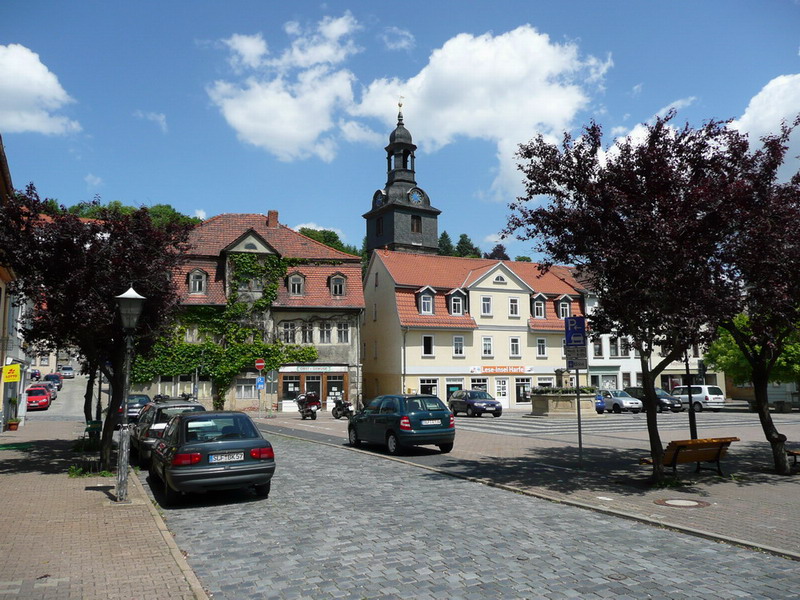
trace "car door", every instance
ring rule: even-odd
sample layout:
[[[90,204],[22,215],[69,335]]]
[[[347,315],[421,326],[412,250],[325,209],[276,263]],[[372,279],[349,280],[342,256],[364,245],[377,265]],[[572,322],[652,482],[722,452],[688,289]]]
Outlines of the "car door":
[[[396,429],[396,424],[399,419],[399,405],[398,398],[390,396],[384,398],[380,406],[380,410],[374,418],[375,426],[373,430],[373,441],[377,443],[381,443],[385,440],[388,429]]]
[[[451,396],[450,400],[451,410],[460,412],[463,412],[467,409],[463,400],[465,393],[462,389],[454,392]]]
[[[139,448],[142,440],[146,437],[149,427],[152,423],[155,412],[155,407],[152,405],[146,405],[140,415],[139,419],[134,425],[132,440],[132,444]]]
[[[375,425],[374,420],[378,414],[383,397],[379,396],[368,403],[364,409],[353,416],[353,426],[355,427],[358,438],[366,442],[373,442]]]

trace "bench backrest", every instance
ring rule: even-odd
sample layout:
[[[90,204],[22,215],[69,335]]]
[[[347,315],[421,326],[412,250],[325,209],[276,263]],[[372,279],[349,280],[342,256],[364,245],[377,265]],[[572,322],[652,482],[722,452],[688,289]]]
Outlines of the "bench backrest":
[[[665,449],[663,463],[666,465],[672,464],[675,459],[675,454],[678,453],[677,461],[682,462],[696,462],[715,461],[724,457],[731,442],[740,440],[736,437],[728,437],[726,438],[717,438],[690,440],[672,440]]]

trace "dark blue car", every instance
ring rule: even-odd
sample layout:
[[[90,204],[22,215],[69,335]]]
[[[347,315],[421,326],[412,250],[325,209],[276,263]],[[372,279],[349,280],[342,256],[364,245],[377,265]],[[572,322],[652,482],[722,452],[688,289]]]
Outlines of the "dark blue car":
[[[449,401],[450,410],[456,415],[460,412],[466,413],[470,417],[478,417],[485,413],[492,414],[493,417],[500,417],[502,413],[502,407],[501,403],[494,399],[488,392],[480,390],[456,390],[451,395]]]

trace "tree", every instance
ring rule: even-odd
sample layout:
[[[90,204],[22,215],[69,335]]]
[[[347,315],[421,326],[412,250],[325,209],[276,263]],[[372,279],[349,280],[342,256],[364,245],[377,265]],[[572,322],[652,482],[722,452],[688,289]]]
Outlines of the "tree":
[[[112,391],[108,415],[116,415],[124,395],[124,368],[126,345],[115,298],[132,286],[146,299],[136,332],[137,351],[146,351],[171,323],[178,299],[168,279],[174,268],[182,262],[188,228],[179,224],[170,224],[162,228],[154,227],[147,210],[119,211],[99,210],[93,220],[82,219],[62,208],[56,215],[40,216],[50,202],[41,200],[32,184],[24,193],[18,193],[6,203],[0,217],[0,243],[5,261],[16,271],[17,279],[12,285],[13,292],[33,307],[22,326],[23,338],[34,348],[74,347],[90,368],[99,367],[110,382]],[[107,417],[102,435],[101,458],[105,468],[110,467],[112,438],[115,419]],[[87,392],[86,418],[91,419],[90,397]]]
[[[82,202],[65,209],[71,214],[84,218],[91,219],[104,218],[104,215],[112,214],[129,215],[135,212],[137,208],[123,205],[120,201],[111,201],[106,206],[102,204],[98,196],[91,202]],[[143,207],[149,214],[154,226],[164,228],[171,224],[179,224],[189,226],[199,224],[202,219],[187,216],[174,209],[170,204],[157,204],[149,207]],[[57,214],[59,210],[52,211],[52,207],[48,214]]]
[[[438,254],[444,256],[455,256],[455,248],[449,235],[446,231],[443,231],[439,238],[438,243]]]
[[[593,121],[576,140],[566,133],[560,146],[546,142],[542,135],[518,149],[519,169],[523,172],[527,195],[510,204],[511,214],[503,234],[535,241],[535,248],[545,256],[544,270],[556,263],[575,265],[585,286],[599,295],[599,308],[588,318],[594,333],[610,332],[633,339],[633,345],[640,353],[654,481],[663,479],[663,450],[657,426],[655,386],[656,377],[694,343],[703,344],[713,336],[717,325],[729,315],[730,308],[717,294],[729,288],[720,247],[734,231],[731,212],[741,199],[738,169],[747,156],[747,144],[722,122],[712,121],[697,130],[687,125],[680,130],[670,126],[674,111],[647,125],[641,142],[628,138],[605,150],[602,146],[602,128]],[[550,199],[544,206],[539,203],[541,195]]]
[[[305,227],[301,227],[298,232],[306,236],[330,247],[356,256],[360,256],[361,252],[358,248],[352,245],[347,245],[342,242],[337,233],[331,230],[323,229],[314,229]]]
[[[508,256],[504,245],[497,243],[490,253],[484,254],[484,258],[498,260],[510,260]]]
[[[467,234],[461,234],[455,249],[455,256],[479,258],[481,257],[481,252],[479,248],[473,244],[471,240]]]
[[[514,260],[518,262],[532,262],[532,261],[531,257],[522,255],[518,256],[516,256]]]

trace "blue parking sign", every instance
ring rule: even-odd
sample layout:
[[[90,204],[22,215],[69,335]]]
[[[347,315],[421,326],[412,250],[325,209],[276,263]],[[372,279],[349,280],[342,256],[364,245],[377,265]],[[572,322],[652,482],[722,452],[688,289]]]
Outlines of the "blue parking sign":
[[[586,346],[586,338],[585,317],[565,317],[565,332],[566,346]]]
[[[256,389],[264,389],[265,387],[265,377],[261,376],[257,377],[256,378]]]

